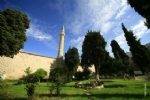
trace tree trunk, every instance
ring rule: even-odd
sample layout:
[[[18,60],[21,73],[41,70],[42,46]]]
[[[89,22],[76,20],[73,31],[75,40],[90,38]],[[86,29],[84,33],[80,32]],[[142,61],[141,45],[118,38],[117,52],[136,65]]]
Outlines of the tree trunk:
[[[57,83],[56,94],[58,97],[60,94],[60,85],[59,80]]]
[[[99,74],[96,74],[96,80],[99,81]]]
[[[146,72],[148,76],[148,80],[150,80],[150,77],[149,70],[150,69],[146,68]]]
[[[96,80],[99,81],[99,68],[97,66],[96,71]]]

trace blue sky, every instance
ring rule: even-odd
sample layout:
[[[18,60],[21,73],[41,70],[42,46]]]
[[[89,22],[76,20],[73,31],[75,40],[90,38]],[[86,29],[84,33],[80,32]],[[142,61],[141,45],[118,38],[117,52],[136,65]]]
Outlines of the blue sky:
[[[110,55],[112,55],[111,50],[110,44],[111,40],[115,39],[119,44],[124,51],[127,52],[129,51],[129,47],[128,47],[124,37],[124,34],[122,30],[121,23],[124,23],[125,27],[130,30],[132,30],[137,37],[137,38],[141,38],[141,43],[144,44],[150,42],[149,38],[150,36],[150,32],[144,24],[144,18],[143,18],[137,13],[128,5],[126,0],[0,0],[0,10],[3,10],[7,8],[17,9],[26,14],[27,14],[30,20],[30,27],[26,32],[26,34],[28,38],[27,42],[25,42],[24,47],[22,50],[23,51],[37,54],[56,58],[57,57],[59,41],[59,34],[63,24],[65,28],[65,42],[64,53],[66,53],[69,47],[77,47],[80,54],[81,56],[82,44],[84,37],[88,31],[88,30],[99,31],[100,31],[104,38],[107,43],[106,49],[110,52]]]

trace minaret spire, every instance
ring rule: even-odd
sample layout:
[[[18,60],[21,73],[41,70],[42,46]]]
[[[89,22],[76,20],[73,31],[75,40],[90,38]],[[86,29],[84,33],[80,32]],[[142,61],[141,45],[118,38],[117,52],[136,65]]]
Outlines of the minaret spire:
[[[64,41],[65,33],[64,25],[63,24],[61,31],[59,35],[60,35],[59,47],[58,52],[58,57],[56,58],[63,58],[64,45]]]

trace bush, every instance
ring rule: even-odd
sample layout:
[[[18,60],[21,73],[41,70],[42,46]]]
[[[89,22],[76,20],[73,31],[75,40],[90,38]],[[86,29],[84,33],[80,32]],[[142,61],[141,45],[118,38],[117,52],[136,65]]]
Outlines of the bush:
[[[16,85],[25,84],[26,83],[25,80],[20,79],[20,81],[19,79],[17,83],[14,84]]]
[[[25,79],[25,83],[35,83],[39,81],[38,77],[34,74],[30,74],[26,76]]]
[[[89,79],[92,72],[89,68],[84,68],[82,74],[83,72],[83,75],[85,79]]]
[[[37,69],[37,71],[33,73],[30,72],[32,72],[29,66],[25,71],[24,71],[27,75],[23,77],[22,78],[23,81],[24,79],[25,83],[33,83],[40,82],[47,74],[47,72],[43,69],[41,68]],[[19,83],[21,83],[20,80]]]
[[[47,75],[47,73],[44,69],[40,68],[41,69],[37,69],[37,71],[33,74],[38,78],[39,82]]]
[[[79,79],[79,80],[83,79],[83,73],[80,71],[79,71],[75,73],[75,79]]]
[[[9,100],[14,98],[14,96],[12,95],[8,84],[5,83],[5,81],[0,81],[0,100]]]
[[[28,69],[27,67],[25,71],[24,71],[27,75],[31,74],[32,71],[29,66]]]
[[[27,83],[25,88],[27,92],[28,99],[31,100],[33,99],[33,94],[34,96],[36,84],[34,83]]]
[[[75,79],[79,79],[80,80],[85,79],[89,79],[92,71],[90,69],[86,68],[85,69],[84,67],[83,72],[79,71],[75,73]]]
[[[52,70],[50,73],[51,80],[51,84],[49,88],[51,96],[54,90],[55,92],[56,90],[56,94],[57,96],[61,94],[60,93],[61,87],[65,85],[67,81],[67,72],[66,74],[67,68],[65,67],[57,67],[53,69]]]

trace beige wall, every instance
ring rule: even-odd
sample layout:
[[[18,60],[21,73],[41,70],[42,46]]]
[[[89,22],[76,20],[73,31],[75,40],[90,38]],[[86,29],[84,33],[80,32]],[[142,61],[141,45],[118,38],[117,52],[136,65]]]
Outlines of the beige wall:
[[[0,57],[0,73],[4,72],[4,70],[6,74],[6,78],[9,79],[17,79],[23,76],[24,75],[25,75],[24,71],[25,71],[27,67],[30,67],[33,73],[34,72],[39,68],[42,68],[47,71],[48,75],[51,67],[52,68],[56,66],[56,58],[54,58],[43,56],[37,55],[30,53],[23,52],[19,52],[13,59],[8,57]]]
[[[49,75],[50,69],[54,68],[61,63],[58,58],[57,62],[56,59],[57,58],[54,58],[38,55],[30,53],[20,51],[17,55],[15,55],[13,59],[8,57],[0,57],[0,74],[4,72],[5,70],[6,79],[10,79],[13,80],[18,79],[25,75],[25,72],[23,72],[27,69],[26,68],[30,67],[30,70],[31,68],[32,72],[34,72],[38,69],[41,68],[47,71],[47,76]],[[92,66],[88,69],[91,69],[92,72],[95,72],[95,68],[96,67]],[[82,67],[80,65],[77,70],[78,71],[83,71]]]
[[[94,65],[92,65],[88,68],[93,72],[91,73],[95,73],[95,69]],[[83,70],[82,66],[78,66],[77,71],[78,73],[78,71],[82,72]]]

